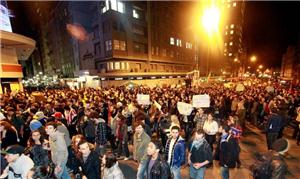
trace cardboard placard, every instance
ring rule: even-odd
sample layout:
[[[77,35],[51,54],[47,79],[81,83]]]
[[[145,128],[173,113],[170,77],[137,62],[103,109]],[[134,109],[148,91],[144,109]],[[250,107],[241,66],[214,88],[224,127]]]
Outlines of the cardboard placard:
[[[193,109],[192,105],[187,103],[182,102],[178,102],[177,104],[177,108],[180,114],[185,115],[190,115]]]
[[[206,94],[204,95],[193,95],[192,102],[192,106],[197,108],[200,107],[210,107],[210,96]]]
[[[150,96],[149,95],[137,94],[137,100],[138,104],[143,105],[149,105],[150,103]]]

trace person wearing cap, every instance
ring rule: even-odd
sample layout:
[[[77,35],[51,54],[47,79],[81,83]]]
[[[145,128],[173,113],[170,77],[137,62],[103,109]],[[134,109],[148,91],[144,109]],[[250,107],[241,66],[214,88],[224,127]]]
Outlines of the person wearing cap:
[[[68,151],[66,142],[64,138],[64,134],[59,131],[58,131],[56,122],[48,122],[46,125],[46,131],[49,136],[49,140],[51,155],[52,161],[55,165],[55,173],[58,179],[62,178],[65,179],[69,179],[70,177],[67,171],[66,163],[68,159]]]
[[[33,119],[37,120],[43,125],[45,125],[47,121],[47,119],[43,112],[42,111],[38,111],[33,117]]]
[[[24,153],[24,149],[22,146],[18,145],[12,145],[8,147],[7,148],[5,151],[1,151],[1,153],[5,155],[5,159],[7,160],[8,164],[3,173],[0,177],[1,178],[16,179],[26,178],[27,174],[29,171],[34,165],[34,164],[31,158],[23,154]]]

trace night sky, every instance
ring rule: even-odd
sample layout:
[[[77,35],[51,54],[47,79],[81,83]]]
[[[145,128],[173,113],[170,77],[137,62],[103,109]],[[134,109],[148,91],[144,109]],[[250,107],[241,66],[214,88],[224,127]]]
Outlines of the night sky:
[[[290,45],[296,45],[299,40],[300,22],[300,2],[266,2],[246,2],[245,16],[244,33],[249,55],[254,54],[257,56],[258,63],[264,64],[270,67],[279,67],[281,64],[282,55],[286,52],[287,47]]]
[[[300,19],[300,2],[272,2],[268,1],[262,2],[253,2],[247,1],[246,4],[244,24],[244,38],[248,55],[251,56],[252,54],[257,56],[257,63],[263,64],[269,67],[280,67],[282,56],[285,52],[289,44],[290,45],[296,45],[300,38]],[[32,31],[29,25],[23,25],[27,23],[28,19],[26,17],[24,10],[24,3],[8,1],[9,7],[17,17],[11,19],[14,32],[20,33],[25,35],[32,36]]]

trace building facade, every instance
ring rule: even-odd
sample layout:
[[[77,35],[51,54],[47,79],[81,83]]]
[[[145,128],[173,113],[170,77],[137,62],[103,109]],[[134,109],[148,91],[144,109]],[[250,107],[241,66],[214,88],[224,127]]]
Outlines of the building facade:
[[[245,2],[243,1],[233,1],[229,0],[223,2],[223,9],[224,7],[226,13],[226,17],[224,27],[224,35],[223,33],[224,41],[224,56],[226,57],[228,65],[227,66],[232,69],[230,71],[237,73],[241,68],[241,67],[245,66],[245,62],[246,56],[243,43],[243,26],[244,22]]]
[[[151,75],[184,74],[195,69],[195,52],[193,40],[184,34],[181,26],[178,21],[180,12],[180,2],[137,2],[110,0],[111,1],[100,2],[100,11],[95,22],[93,24],[93,39],[95,66],[99,73],[99,76],[119,76]]]

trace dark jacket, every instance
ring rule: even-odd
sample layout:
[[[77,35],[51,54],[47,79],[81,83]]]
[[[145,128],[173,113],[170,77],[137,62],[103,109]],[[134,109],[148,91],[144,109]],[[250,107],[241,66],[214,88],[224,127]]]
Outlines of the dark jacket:
[[[80,165],[82,169],[83,174],[89,179],[101,179],[101,164],[100,157],[95,151],[91,151],[91,152],[88,157],[86,161],[84,162],[82,158],[80,160]]]
[[[279,132],[283,125],[282,117],[279,115],[275,113],[271,113],[273,114],[269,115],[269,119],[268,120],[266,132],[272,133],[276,133]]]
[[[42,145],[33,145],[30,149],[30,157],[31,157],[33,161],[35,166],[45,166],[47,167],[49,163],[48,151],[44,149]]]
[[[237,139],[232,136],[233,135],[228,135],[226,139],[224,140],[221,139],[219,150],[219,160],[220,166],[226,167],[233,168],[237,165],[236,164],[238,157],[240,151]]]
[[[107,124],[106,124],[104,119],[100,119],[101,121],[97,124],[96,129],[96,136],[95,141],[97,144],[104,145],[106,144],[108,139],[108,135]]]
[[[148,166],[151,159],[151,157],[148,157],[147,161],[146,165],[147,163],[146,171],[147,175],[147,179],[171,179],[171,175],[170,168],[167,162],[160,156],[158,156],[158,157],[155,161],[150,171],[150,175],[148,172]]]
[[[191,144],[189,151],[191,154],[191,155],[190,159],[192,163],[201,163],[207,160],[210,162],[212,162],[212,151],[210,146],[206,140],[204,139],[202,140],[204,140],[202,144],[198,149]]]
[[[9,146],[18,143],[18,139],[17,136],[16,131],[12,129],[8,129],[6,132],[6,134],[5,138],[2,139],[1,148],[4,149]]]

